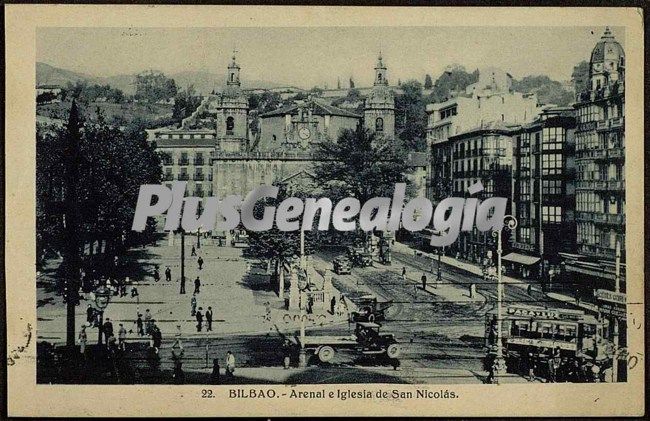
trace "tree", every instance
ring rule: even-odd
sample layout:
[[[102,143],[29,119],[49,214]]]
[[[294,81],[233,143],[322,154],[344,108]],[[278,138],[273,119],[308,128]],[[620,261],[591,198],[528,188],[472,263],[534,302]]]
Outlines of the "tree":
[[[572,81],[574,88],[576,94],[583,92],[588,89],[589,77],[589,71],[590,67],[588,62],[583,60],[574,67],[572,75]]]
[[[66,231],[73,223],[77,225],[76,238],[86,244],[105,240],[108,254],[120,254],[126,247],[148,241],[152,232],[153,224],[143,234],[130,231],[140,186],[144,184],[156,184],[160,182],[162,174],[160,159],[153,146],[148,143],[144,131],[128,128],[123,131],[107,123],[100,113],[97,123],[81,122],[80,113],[74,101],[66,128],[39,127],[37,131],[36,203],[37,207],[37,246],[41,257],[46,250],[55,251],[66,250],[73,243]],[[74,255],[68,250],[69,257],[63,259],[74,263]],[[74,198],[74,209],[66,201]],[[77,172],[68,176],[68,170]],[[77,256],[80,251],[76,244]]]
[[[135,98],[141,101],[152,103],[173,98],[178,92],[175,81],[171,78],[167,78],[162,72],[157,72],[153,71],[144,72],[136,75],[135,84],[136,91]]]
[[[198,108],[201,103],[201,97],[197,95],[197,94],[192,84],[184,90],[178,91],[175,97],[172,114],[172,118],[179,124],[184,118],[188,117]]]
[[[556,81],[551,80],[547,75],[538,75],[536,76],[527,76],[520,80],[513,80],[512,90],[524,93],[536,93],[538,100],[541,104],[552,104],[560,106],[567,106],[573,101],[573,95],[563,87],[561,83]]]
[[[433,85],[431,93],[429,97],[429,102],[443,102],[449,98],[452,91],[461,91],[471,84],[478,82],[479,73],[478,69],[469,74],[463,66],[455,64],[448,67],[438,78]]]
[[[360,126],[355,130],[347,129],[342,131],[336,142],[324,142],[319,144],[317,151],[317,163],[315,167],[315,178],[324,192],[324,197],[328,197],[334,204],[345,197],[356,197],[362,204],[374,197],[391,197],[396,183],[405,183],[410,184],[407,178],[407,174],[410,170],[407,165],[407,152],[399,140],[377,138],[374,133],[365,130]],[[363,236],[358,231],[357,236]],[[412,194],[410,187],[408,192]]]
[[[396,96],[395,101],[395,108],[396,130],[398,137],[403,140],[405,146],[408,150],[423,151],[426,149],[426,126],[427,122],[426,107],[426,101],[423,95],[422,85],[418,81],[410,80],[402,84],[402,94]]]
[[[292,260],[296,256],[300,256],[300,231],[280,231],[274,221],[273,226],[270,230],[264,231],[255,231],[247,230],[249,237],[249,245],[248,252],[253,256],[260,258],[267,259],[274,268],[274,275],[271,282],[274,282],[283,266]],[[296,191],[288,192],[288,185],[277,182],[273,184],[279,187],[278,195],[274,198],[266,198],[257,202],[254,209],[254,214],[256,218],[263,218],[264,207],[270,206],[277,207],[284,200],[289,197],[299,197],[303,199],[309,197],[309,193],[304,191]],[[314,253],[316,233],[307,230],[304,234],[305,248],[304,246],[306,256]]]
[[[433,86],[433,84],[431,76],[428,74],[426,74],[424,84],[424,89],[431,89]]]

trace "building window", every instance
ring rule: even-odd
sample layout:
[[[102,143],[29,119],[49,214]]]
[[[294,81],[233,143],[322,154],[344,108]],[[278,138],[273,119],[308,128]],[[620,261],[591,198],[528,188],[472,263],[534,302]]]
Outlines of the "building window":
[[[562,154],[544,154],[542,160],[542,175],[556,175],[562,173]]]
[[[383,132],[384,128],[384,122],[382,118],[377,118],[375,122],[375,131],[378,132]]]
[[[523,243],[529,243],[530,241],[530,228],[526,228],[522,227],[523,228],[519,228],[519,241]]]
[[[232,116],[228,116],[226,120],[226,134],[229,135],[233,135],[234,127],[234,119]]]
[[[542,144],[542,150],[550,150],[561,149],[563,143],[565,139],[565,132],[563,128],[559,127],[552,127],[543,129]]]
[[[562,180],[542,180],[542,195],[558,195],[562,194]]]
[[[561,207],[547,206],[542,206],[542,221],[548,223],[557,223],[561,222]]]

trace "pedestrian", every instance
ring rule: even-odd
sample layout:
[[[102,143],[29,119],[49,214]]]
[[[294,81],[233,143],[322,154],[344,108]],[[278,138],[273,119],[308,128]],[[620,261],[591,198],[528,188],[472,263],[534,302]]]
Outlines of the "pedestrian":
[[[191,251],[191,256],[195,256],[197,255],[196,252],[195,246],[193,244]]]
[[[185,382],[185,377],[184,373],[182,369],[182,363],[179,357],[174,360],[174,369],[173,374],[174,384],[179,384],[177,385],[184,384]]]
[[[166,281],[169,282],[171,281],[171,270],[169,266],[167,266],[165,270]]]
[[[162,343],[162,334],[160,330],[156,324],[155,326],[155,322],[152,322],[151,333],[152,344],[156,354],[158,354],[160,348]]]
[[[201,332],[202,330],[203,316],[202,311],[202,307],[199,307],[195,317],[196,317],[197,322],[196,329],[197,327],[197,332]]]
[[[136,323],[137,332],[138,336],[144,336],[145,334],[143,326],[142,314],[138,313]]]
[[[202,266],[204,262],[201,256],[199,256],[197,261],[199,269],[200,270],[202,270]]]
[[[95,320],[96,322],[95,312],[94,308],[92,308],[91,304],[88,304],[86,312],[87,314],[87,322],[89,326],[94,326],[96,325]]]
[[[530,297],[532,294],[532,284],[528,284],[527,289],[527,293]]]
[[[150,312],[150,309],[146,309],[144,318],[145,326],[145,334],[148,335],[152,332],[149,331],[151,330],[152,320],[152,316]]]
[[[421,275],[422,289],[425,290],[426,290],[427,282],[427,278],[425,273],[423,271],[422,277]]]
[[[405,280],[406,282],[406,267],[404,267],[403,266],[401,275],[404,282]]]
[[[154,270],[153,277],[155,282],[159,282],[160,280],[160,275],[159,270],[157,265]]]
[[[180,292],[178,293],[183,294],[187,293],[186,292],[185,287],[186,278],[183,276],[181,279]]]
[[[112,337],[114,334],[112,322],[111,323],[110,318],[106,318],[106,320],[104,324],[103,325],[102,330],[104,334],[107,344],[110,337]]]
[[[84,323],[81,327],[81,330],[78,337],[78,341],[80,346],[80,352],[85,359],[86,355],[86,353],[85,355],[86,349],[87,339],[86,326]]]
[[[213,317],[212,308],[209,306],[205,314],[207,325],[206,331],[212,331],[212,323]]]
[[[136,287],[132,287],[131,292],[131,297],[134,298],[139,296],[139,293]]]
[[[336,306],[336,297],[334,296],[332,296],[330,303],[330,311],[332,315],[334,315]]]
[[[213,359],[213,366],[211,376],[211,384],[216,385],[220,384],[220,367],[219,363],[218,358],[214,358],[216,359]]]
[[[196,297],[196,293],[194,293],[191,299],[191,315],[193,318],[196,314],[197,301]]]
[[[532,352],[529,352],[528,355],[527,359],[528,379],[529,381],[533,381],[536,380],[535,372],[536,368],[536,360]]]
[[[313,308],[314,300],[312,295],[309,295],[307,302],[307,312],[308,314],[312,314],[313,312]]]
[[[119,324],[118,337],[118,348],[123,351],[125,351],[125,346],[126,336],[127,332],[122,323]]]
[[[228,352],[227,350],[226,363],[226,374],[227,376],[232,377],[234,373],[235,369],[235,357],[230,350]]]
[[[178,344],[179,349],[183,352],[183,348],[181,340],[182,335],[181,330],[181,325],[179,324],[176,326],[177,330],[177,331],[175,335],[175,340],[171,348],[174,349]]]
[[[194,290],[194,294],[196,294],[200,293],[200,289],[201,283],[199,276],[197,276],[194,282],[194,286],[195,286]]]

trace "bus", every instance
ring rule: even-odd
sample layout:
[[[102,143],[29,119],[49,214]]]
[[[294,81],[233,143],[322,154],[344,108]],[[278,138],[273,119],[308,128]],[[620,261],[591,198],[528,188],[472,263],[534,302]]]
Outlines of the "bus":
[[[603,370],[611,359],[613,353],[612,344],[607,337],[608,327],[608,320],[599,320],[594,316],[578,310],[521,305],[504,306],[501,329],[504,353],[508,367],[513,368],[530,355],[534,355],[538,360],[545,361],[557,352],[564,358],[571,361],[578,360],[580,364],[592,366],[597,365]],[[497,312],[495,308],[486,314],[485,331],[485,345],[490,351],[496,347],[496,328]]]

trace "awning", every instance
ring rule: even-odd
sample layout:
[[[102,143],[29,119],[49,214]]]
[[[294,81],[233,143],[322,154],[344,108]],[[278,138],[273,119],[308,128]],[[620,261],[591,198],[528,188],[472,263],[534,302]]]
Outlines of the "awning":
[[[503,260],[505,260],[525,265],[532,265],[540,261],[539,257],[530,256],[512,252],[502,257]]]

